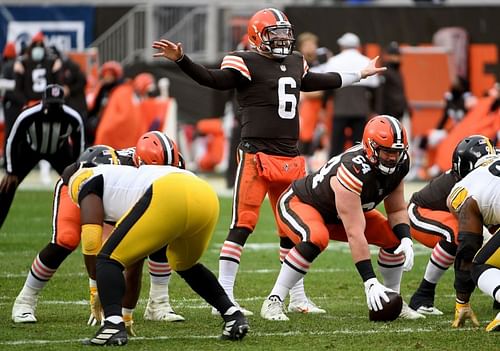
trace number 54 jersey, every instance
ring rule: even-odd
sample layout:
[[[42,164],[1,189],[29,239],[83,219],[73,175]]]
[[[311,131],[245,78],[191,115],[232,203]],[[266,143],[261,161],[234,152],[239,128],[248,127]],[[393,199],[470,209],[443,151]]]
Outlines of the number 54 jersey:
[[[360,196],[362,208],[364,212],[372,210],[397,187],[409,171],[409,158],[406,154],[404,159],[392,174],[383,174],[368,161],[361,144],[359,144],[332,158],[320,169],[316,172],[296,181],[292,185],[292,189],[301,201],[312,206],[319,211],[327,224],[340,223],[336,207],[335,195],[330,185],[330,179],[335,176],[346,189]]]

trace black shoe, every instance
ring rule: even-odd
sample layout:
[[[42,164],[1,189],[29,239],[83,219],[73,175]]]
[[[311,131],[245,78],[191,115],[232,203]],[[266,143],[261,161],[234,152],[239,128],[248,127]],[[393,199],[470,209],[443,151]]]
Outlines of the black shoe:
[[[499,302],[495,300],[493,302],[493,309],[496,310],[500,310],[500,302]]]
[[[228,316],[222,315],[225,321],[223,326],[223,330],[222,334],[220,338],[223,340],[239,340],[243,339],[249,330],[249,326],[248,322],[246,318],[240,310],[238,310],[232,314]]]
[[[434,307],[435,287],[436,285],[428,282],[424,279],[421,283],[419,287],[412,296],[410,300],[409,305],[413,310],[417,311],[419,307],[423,306],[428,307]]]
[[[92,339],[86,339],[81,342],[85,345],[100,346],[121,346],[126,345],[128,341],[126,329],[124,323],[115,324],[108,321],[105,321],[103,326],[100,328]]]

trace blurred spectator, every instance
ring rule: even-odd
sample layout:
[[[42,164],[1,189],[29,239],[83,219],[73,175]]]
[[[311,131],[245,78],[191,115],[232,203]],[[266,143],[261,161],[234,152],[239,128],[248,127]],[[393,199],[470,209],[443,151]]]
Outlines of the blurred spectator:
[[[85,91],[87,80],[85,75],[78,64],[70,58],[62,53],[53,45],[51,48],[53,54],[62,61],[62,80],[61,82],[64,88],[65,96],[65,104],[76,110],[81,116],[85,124],[87,113],[87,106],[85,94]]]
[[[3,111],[4,121],[4,127],[2,143],[1,148],[3,149],[6,139],[15,120],[15,119],[20,112],[22,107],[16,100],[14,96],[15,81],[14,68],[16,57],[16,50],[14,42],[7,42],[2,55],[2,61],[0,75],[0,79],[2,83],[0,87],[0,107]]]
[[[139,99],[140,105],[139,107],[140,111],[141,128],[144,132],[162,130],[168,107],[168,99],[158,98],[158,90],[154,76],[150,73],[143,72],[137,75],[133,80],[133,85],[135,93]]]
[[[110,92],[107,101],[99,118],[95,136],[95,144],[102,144],[110,146],[116,149],[122,149],[134,146],[141,135],[145,132],[141,118],[140,108],[141,94],[145,94],[145,84],[139,83],[133,80],[130,80],[115,86]]]
[[[402,121],[404,115],[407,111],[408,105],[404,87],[403,77],[400,71],[400,66],[401,56],[398,43],[396,42],[391,42],[388,46],[383,49],[382,58],[383,65],[387,67],[387,70],[380,75],[380,86],[378,92],[381,94],[377,100],[377,110],[379,114],[384,114],[392,116]]]
[[[89,104],[88,108],[89,108],[86,126],[86,145],[93,145],[95,139],[96,131],[100,122],[102,114],[108,102],[109,96],[116,87],[123,83],[123,69],[121,64],[115,61],[106,61],[101,67],[99,77],[100,79],[96,88],[96,92]]]
[[[351,143],[361,142],[364,126],[368,117],[374,112],[375,106],[375,90],[379,85],[379,80],[377,76],[372,76],[350,86],[336,90],[334,94],[334,113],[331,137],[330,142],[330,158],[343,152],[347,139],[345,134],[348,127],[351,132]],[[332,72],[359,71],[369,63],[371,59],[360,53],[360,39],[356,34],[348,32],[340,37],[337,41],[340,48],[341,52],[328,60],[325,67],[326,71]]]
[[[325,91],[314,91],[312,92],[300,92],[299,113],[300,124],[299,137],[299,149],[301,153],[306,159],[306,165],[308,170],[312,169],[310,162],[314,153],[321,143],[320,139],[325,129]],[[328,50],[323,47],[321,52],[318,47],[319,45],[319,39],[317,35],[309,32],[304,32],[297,37],[297,42],[296,47],[303,55],[309,67],[311,72],[322,72],[325,64],[328,58]]]
[[[14,98],[18,104],[24,107],[29,107],[35,105],[40,101],[47,86],[51,84],[60,84],[62,81],[61,71],[62,67],[62,61],[53,55],[51,51],[47,49],[44,42],[45,38],[42,32],[38,32],[33,36],[25,54],[20,57],[14,64],[15,80]],[[51,183],[50,172],[50,164],[43,158],[40,162],[40,178],[42,183],[47,185]]]
[[[457,76],[454,80],[449,91],[445,93],[444,99],[445,105],[443,111],[442,117],[435,129],[430,130],[429,134],[415,141],[413,153],[413,165],[408,177],[410,178],[422,178],[424,179],[436,177],[442,170],[434,164],[435,153],[438,146],[448,135],[464,118],[467,114],[469,110],[475,106],[477,102],[477,98],[473,96],[469,90],[469,84],[467,80]],[[422,168],[425,162],[424,157],[427,157],[427,171],[423,171]]]
[[[15,79],[16,83],[15,90],[15,98],[18,104],[25,106],[30,106],[37,103],[41,100],[46,87],[50,84],[60,84],[62,79],[61,75],[62,61],[53,55],[50,51],[46,49],[44,42],[44,36],[42,32],[39,32],[32,37],[32,40],[26,51],[25,55],[21,56],[14,64]]]

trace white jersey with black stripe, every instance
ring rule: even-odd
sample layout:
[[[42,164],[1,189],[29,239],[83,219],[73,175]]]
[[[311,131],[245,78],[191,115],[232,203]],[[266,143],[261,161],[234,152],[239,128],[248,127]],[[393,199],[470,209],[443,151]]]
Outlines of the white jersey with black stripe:
[[[74,202],[78,203],[80,193],[89,191],[88,186],[92,186],[92,180],[99,177],[102,177],[102,198],[104,209],[105,221],[111,222],[115,222],[121,218],[141,197],[153,183],[156,180],[169,174],[178,173],[183,173],[195,176],[192,172],[171,166],[145,165],[138,168],[128,166],[116,165],[100,165],[96,167],[79,169],[71,178],[69,182],[70,195]]]
[[[500,157],[495,157],[471,172],[453,187],[448,198],[447,202],[455,211],[459,212],[462,206],[468,198],[472,197],[476,202],[483,218],[483,224],[487,226],[500,224]]]

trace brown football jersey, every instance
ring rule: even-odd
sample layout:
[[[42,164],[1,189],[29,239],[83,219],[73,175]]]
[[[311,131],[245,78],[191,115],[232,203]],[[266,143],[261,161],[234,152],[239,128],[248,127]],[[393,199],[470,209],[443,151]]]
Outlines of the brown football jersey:
[[[334,175],[344,187],[360,196],[363,211],[367,212],[373,209],[387,196],[396,189],[408,172],[409,168],[409,158],[406,154],[403,160],[392,174],[383,174],[368,161],[361,144],[357,144],[343,153],[330,159],[323,167],[316,172],[294,182],[292,188],[301,201],[314,207],[321,213],[326,223],[340,223],[335,202],[335,195],[330,185],[330,180]]]
[[[450,170],[433,179],[423,188],[412,195],[410,202],[415,204],[420,207],[432,210],[449,211],[446,201],[451,190],[457,181],[456,177]]]
[[[296,52],[281,60],[273,60],[252,51],[237,51],[225,56],[221,65],[221,69],[237,69],[245,79],[241,80],[237,87],[237,96],[241,117],[242,130],[241,135],[242,139],[290,139],[296,142],[299,131],[298,106],[301,82],[308,69],[307,64],[300,53]]]

